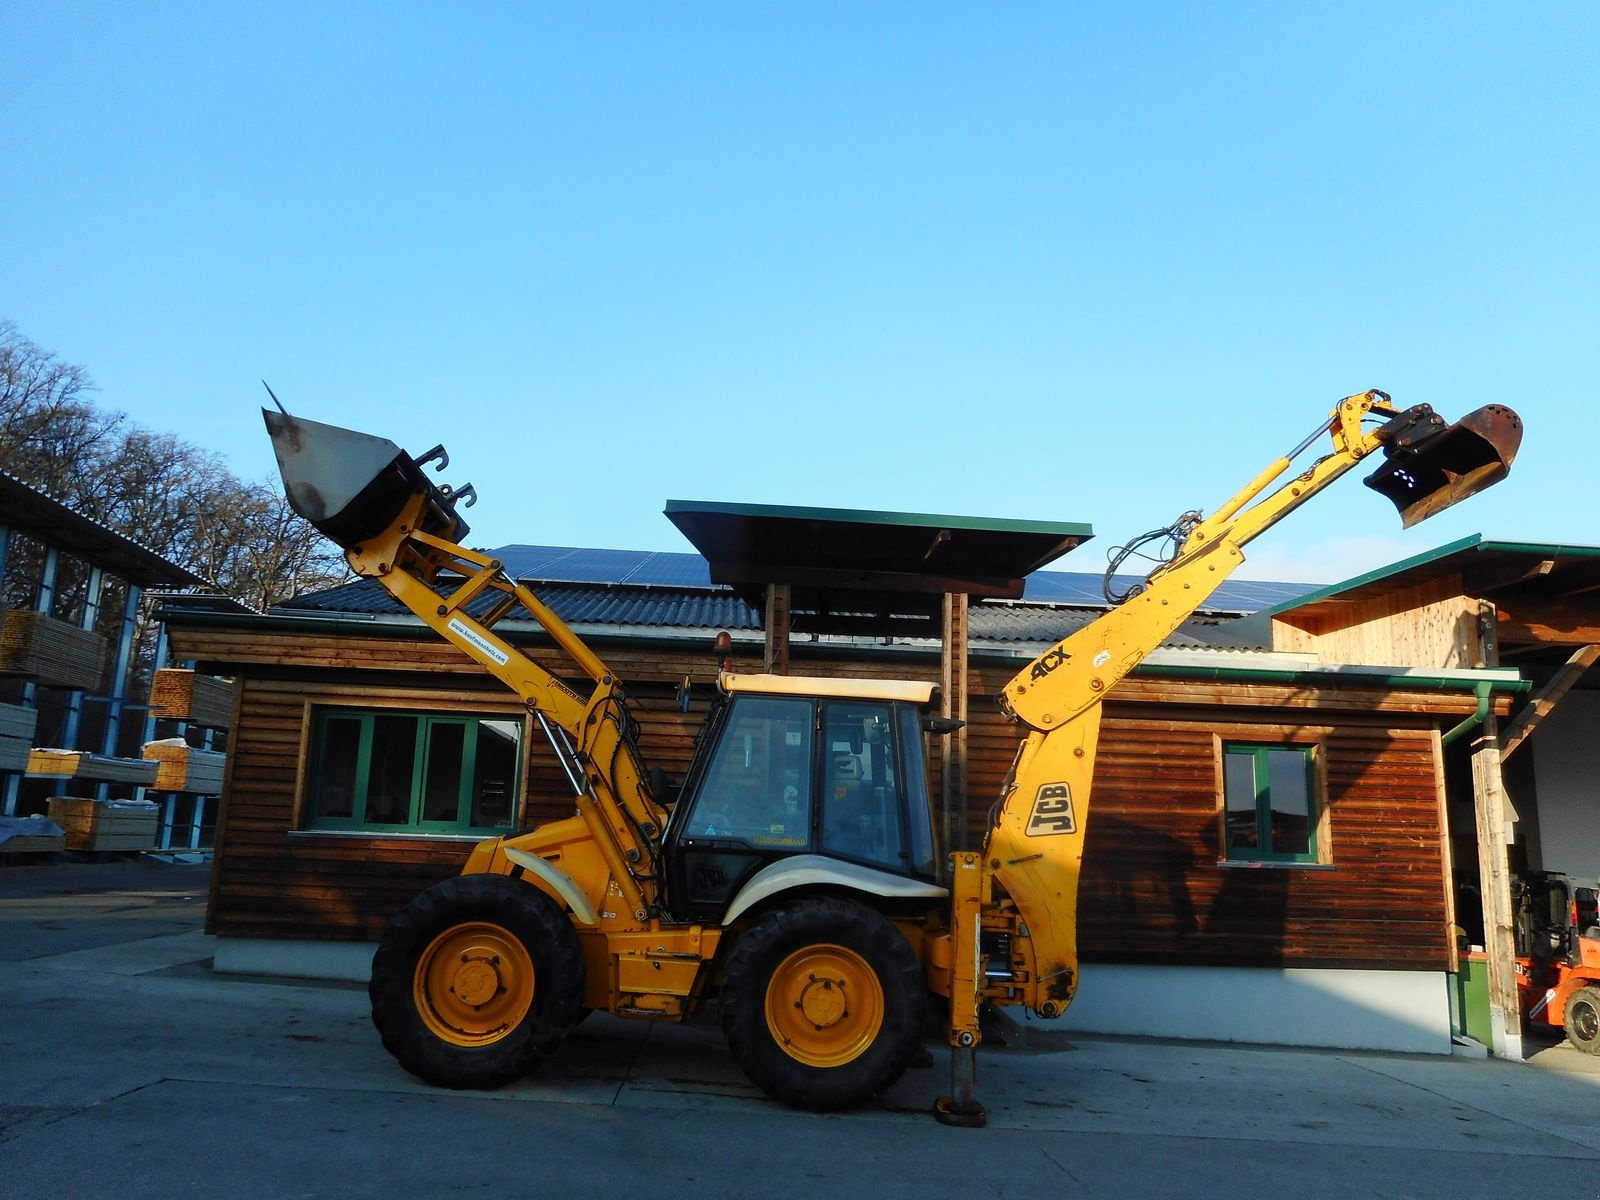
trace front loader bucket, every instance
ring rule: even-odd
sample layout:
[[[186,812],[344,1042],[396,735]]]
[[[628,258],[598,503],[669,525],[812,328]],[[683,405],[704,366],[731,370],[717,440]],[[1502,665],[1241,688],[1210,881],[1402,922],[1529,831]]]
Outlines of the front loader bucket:
[[[1492,404],[1476,410],[1452,426],[1444,426],[1437,416],[1429,419],[1440,428],[1430,429],[1422,422],[1409,426],[1383,445],[1387,461],[1364,483],[1393,500],[1407,529],[1498,482],[1507,475],[1520,445],[1523,425],[1515,412],[1504,405]]]
[[[452,500],[424,476],[421,465],[388,439],[263,409],[290,507],[343,549],[355,546],[389,528],[405,506],[419,492],[431,495],[419,527],[455,542],[465,539],[469,527],[455,514]]]

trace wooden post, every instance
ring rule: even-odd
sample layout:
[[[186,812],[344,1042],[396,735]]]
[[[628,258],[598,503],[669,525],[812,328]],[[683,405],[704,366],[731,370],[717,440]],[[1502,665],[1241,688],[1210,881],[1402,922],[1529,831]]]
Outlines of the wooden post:
[[[965,593],[946,593],[944,597],[941,644],[941,716],[965,722],[968,714],[968,632],[969,598]],[[943,833],[946,855],[966,848],[967,753],[967,730],[964,726],[940,739]]]
[[[1453,974],[1460,972],[1458,941],[1456,934],[1457,918],[1455,899],[1453,849],[1451,843],[1448,796],[1442,735],[1436,728],[1432,733],[1432,754],[1434,766],[1436,799],[1439,823],[1445,916],[1444,933],[1448,950],[1448,971]],[[1465,1014],[1461,1021],[1465,1027]]]
[[[1472,754],[1473,786],[1491,1029],[1492,1053],[1517,1061],[1523,1060],[1521,1014],[1516,980],[1510,872],[1498,719],[1491,711],[1474,738]],[[1479,619],[1481,666],[1497,666],[1496,611],[1491,603],[1480,600]]]
[[[1514,1060],[1522,1060],[1521,1016],[1516,981],[1510,877],[1497,717],[1489,715],[1474,742],[1472,763],[1480,877],[1493,1049],[1494,1054]]]
[[[766,587],[766,596],[764,620],[765,634],[764,672],[786,676],[789,669],[789,649],[791,625],[791,584],[768,583]]]

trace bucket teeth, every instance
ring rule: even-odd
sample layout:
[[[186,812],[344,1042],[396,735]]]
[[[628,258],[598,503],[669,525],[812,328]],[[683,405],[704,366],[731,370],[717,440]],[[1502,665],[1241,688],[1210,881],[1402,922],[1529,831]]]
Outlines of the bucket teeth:
[[[1498,482],[1507,475],[1520,445],[1522,425],[1516,413],[1504,405],[1494,404],[1478,409],[1453,425],[1446,426],[1429,410],[1412,410],[1391,424],[1395,427],[1384,443],[1385,463],[1365,481],[1366,485],[1391,499],[1407,529]]]

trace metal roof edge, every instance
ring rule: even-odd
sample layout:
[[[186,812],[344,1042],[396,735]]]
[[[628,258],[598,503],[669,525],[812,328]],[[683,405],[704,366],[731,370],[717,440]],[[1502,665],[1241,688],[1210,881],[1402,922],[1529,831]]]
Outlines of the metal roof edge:
[[[0,493],[25,494],[29,502],[43,505],[45,514],[92,531],[95,535],[109,540],[113,545],[132,552],[132,557],[145,560],[140,564],[153,574],[167,577],[160,582],[164,586],[192,586],[215,587],[215,584],[125,533],[119,531],[98,518],[88,516],[19,476],[0,468]],[[28,536],[50,544],[48,536],[34,527],[10,526]],[[94,566],[108,566],[88,557],[82,550],[64,546],[68,553]],[[118,576],[132,580],[131,576]]]
[[[1339,594],[1465,550],[1483,548],[1483,534],[1477,533],[1359,575],[1324,587],[1299,597],[1259,611],[1254,615],[1272,617],[1335,596]]]
[[[674,513],[735,513],[743,515],[798,518],[825,521],[845,521],[868,524],[910,525],[1010,532],[1038,533],[1089,539],[1095,536],[1092,526],[1086,523],[903,512],[767,504],[680,500],[668,499],[662,512],[670,517]]]

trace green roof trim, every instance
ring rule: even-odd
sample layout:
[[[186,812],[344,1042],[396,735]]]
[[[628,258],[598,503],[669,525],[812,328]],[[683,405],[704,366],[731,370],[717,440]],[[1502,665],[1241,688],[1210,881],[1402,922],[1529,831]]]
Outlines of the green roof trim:
[[[1428,564],[1466,550],[1479,548],[1483,543],[1482,534],[1474,534],[1445,545],[1384,566],[1363,574],[1322,588],[1264,610],[1259,615],[1270,617],[1323,600],[1416,567]]]
[[[1259,615],[1270,617],[1311,605],[1406,572],[1440,562],[1453,556],[1469,552],[1535,555],[1544,558],[1563,556],[1600,559],[1600,546],[1592,545],[1488,540],[1479,532],[1338,583],[1327,586],[1264,610]]]
[[[746,503],[742,504],[668,499],[662,512],[669,516],[675,513],[704,513],[745,517],[770,517],[788,519],[895,526],[907,526],[1053,535],[1088,539],[1093,536],[1092,526],[1086,523],[1063,522],[950,515]]]

